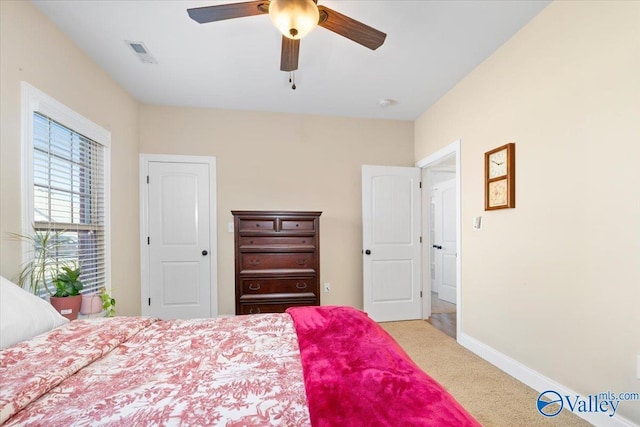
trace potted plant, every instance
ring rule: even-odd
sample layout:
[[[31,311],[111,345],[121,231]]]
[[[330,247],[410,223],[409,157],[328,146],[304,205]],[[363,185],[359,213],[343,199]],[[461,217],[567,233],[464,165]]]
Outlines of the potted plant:
[[[26,242],[32,255],[30,260],[24,263],[16,278],[16,283],[23,288],[28,289],[38,296],[42,296],[45,292],[49,294],[51,304],[65,317],[72,320],[77,318],[82,297],[78,294],[82,287],[82,283],[79,278],[81,273],[75,262],[60,257],[60,254],[65,252],[67,242],[64,235],[65,230],[46,229],[42,230],[34,228],[33,233],[29,234],[10,233],[10,236],[14,239]]]
[[[91,293],[89,294],[82,294],[82,301],[80,311],[81,314],[86,315],[94,315],[103,312],[103,302],[100,294],[96,293]]]
[[[73,320],[77,318],[79,311],[83,314],[95,314],[105,311],[106,316],[111,317],[115,315],[115,299],[103,288],[99,294],[82,295],[78,292],[84,287],[80,279],[81,270],[73,260],[66,259],[60,255],[68,252],[68,238],[64,236],[65,230],[45,229],[38,229],[34,228],[32,234],[9,233],[10,238],[26,242],[29,250],[32,255],[30,260],[24,263],[14,281],[24,289],[28,289],[34,294],[42,297],[45,293],[49,294],[51,303],[63,316]]]
[[[115,317],[115,310],[116,300],[103,288],[100,295],[102,302],[102,307],[105,312],[106,317]]]
[[[104,312],[106,317],[111,317],[115,316],[115,307],[116,301],[105,288],[102,288],[100,293],[82,294],[82,302],[80,310],[80,313],[84,315],[93,315]]]
[[[64,249],[64,242],[61,237],[65,230],[51,230],[53,229],[39,230],[34,228],[33,234],[8,233],[13,239],[22,241],[28,243],[29,251],[32,255],[31,259],[23,264],[21,269],[15,279],[16,283],[23,288],[28,289],[35,295],[42,296],[44,290],[51,296],[54,292],[50,286],[54,285],[55,279],[61,268],[69,264],[63,260],[60,260],[57,254]]]
[[[81,274],[80,268],[75,266],[61,266],[62,272],[58,274],[54,281],[56,292],[50,298],[50,302],[59,313],[70,320],[76,320],[79,313],[82,301],[82,296],[79,292],[83,289],[83,285],[79,278]]]

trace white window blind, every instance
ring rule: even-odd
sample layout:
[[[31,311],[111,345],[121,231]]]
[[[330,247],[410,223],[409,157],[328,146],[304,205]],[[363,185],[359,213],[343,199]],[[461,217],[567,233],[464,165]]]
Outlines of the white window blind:
[[[81,279],[84,285],[83,293],[95,292],[106,286],[105,201],[105,147],[65,126],[38,112],[33,112],[33,213],[34,227],[39,230],[61,231],[62,244],[57,255],[61,261],[75,261],[80,267],[82,272]]]

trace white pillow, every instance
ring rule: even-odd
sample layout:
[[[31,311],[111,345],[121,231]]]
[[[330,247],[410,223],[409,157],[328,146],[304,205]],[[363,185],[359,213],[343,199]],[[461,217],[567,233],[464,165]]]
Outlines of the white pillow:
[[[68,322],[68,320],[62,316],[46,301],[28,292],[0,275],[0,349],[4,349],[17,343],[31,338]]]

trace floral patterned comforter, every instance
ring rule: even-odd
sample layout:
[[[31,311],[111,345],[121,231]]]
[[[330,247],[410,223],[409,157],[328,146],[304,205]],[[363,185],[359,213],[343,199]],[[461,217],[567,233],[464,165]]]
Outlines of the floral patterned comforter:
[[[213,319],[160,321],[156,319],[122,317],[73,321],[48,333],[2,351],[0,355],[0,422],[7,426],[24,425],[68,426],[108,425],[113,426],[265,426],[269,425],[306,426],[310,424],[298,343],[292,319],[288,314],[272,314]]]

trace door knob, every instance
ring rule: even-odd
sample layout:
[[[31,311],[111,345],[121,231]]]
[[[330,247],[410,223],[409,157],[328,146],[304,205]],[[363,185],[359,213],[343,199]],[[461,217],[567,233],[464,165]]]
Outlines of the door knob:
[[[370,255],[371,253],[372,252],[368,249],[364,251],[366,252],[365,253],[366,255]]]
[[[204,256],[208,255],[208,251],[207,250],[203,250],[202,253],[203,257]]]
[[[442,246],[440,245],[432,245],[433,248],[441,250],[442,248]]]

